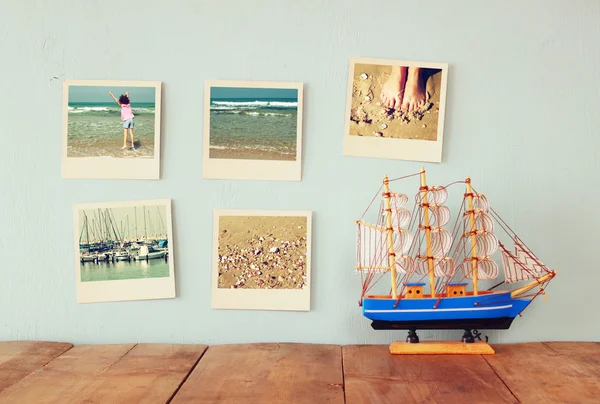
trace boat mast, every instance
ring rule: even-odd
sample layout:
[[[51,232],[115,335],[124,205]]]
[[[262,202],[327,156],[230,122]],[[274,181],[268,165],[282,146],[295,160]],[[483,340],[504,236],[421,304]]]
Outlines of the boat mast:
[[[472,250],[472,256],[471,260],[472,270],[473,290],[473,294],[478,296],[478,284],[477,261],[477,247],[476,242],[475,219],[475,214],[473,204],[473,191],[471,185],[471,181],[468,176],[465,181],[467,188],[467,196],[469,213],[470,221],[470,230]]]
[[[395,256],[393,238],[393,234],[391,204],[391,195],[389,187],[389,180],[387,174],[386,174],[383,181],[384,187],[384,194],[383,192],[386,216],[387,232],[388,254],[389,268],[391,276],[392,298],[397,299],[396,271]]]
[[[136,243],[138,240],[138,233],[137,216],[137,207],[134,207],[135,225],[135,230],[136,236],[135,234]]]
[[[421,180],[422,204],[424,216],[424,227],[426,236],[427,256],[428,267],[429,271],[428,272],[430,284],[431,297],[436,297],[435,289],[434,266],[431,245],[431,228],[429,222],[429,207],[427,195],[427,191],[426,176],[425,170],[422,166],[420,174]]]

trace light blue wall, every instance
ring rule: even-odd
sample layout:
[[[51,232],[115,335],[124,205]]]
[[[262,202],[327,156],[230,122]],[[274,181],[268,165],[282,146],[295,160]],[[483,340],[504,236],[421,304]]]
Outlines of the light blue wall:
[[[0,139],[0,340],[30,339],[71,341],[77,343],[160,342],[216,344],[261,341],[294,341],[328,343],[387,343],[405,333],[375,332],[358,310],[359,280],[353,272],[355,253],[355,223],[385,174],[399,176],[417,171],[421,163],[341,156],[348,63],[350,56],[446,62],[450,64],[443,164],[425,164],[430,179],[443,184],[470,175],[480,191],[488,195],[494,207],[541,258],[560,273],[548,289],[549,304],[540,297],[508,331],[488,333],[494,342],[545,340],[600,340],[597,285],[600,281],[598,262],[600,139],[597,127],[600,107],[600,2],[594,0],[394,1],[140,1],[20,1],[0,0]],[[314,211],[312,309],[309,313],[210,310],[212,208],[305,209]],[[171,300],[77,305],[73,262],[72,203],[155,198],[173,198],[178,298]],[[203,88],[206,79],[294,81],[305,82],[304,156],[303,181],[299,183],[205,180],[201,178]],[[60,168],[62,79],[159,80],[163,82],[163,167],[161,181],[105,180],[62,180]],[[421,333],[422,337],[460,337],[459,331],[448,334]]]

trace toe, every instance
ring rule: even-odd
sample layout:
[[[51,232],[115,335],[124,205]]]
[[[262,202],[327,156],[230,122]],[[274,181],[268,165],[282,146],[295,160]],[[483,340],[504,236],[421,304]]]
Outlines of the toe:
[[[386,107],[388,107],[389,101],[389,100],[386,95],[382,93],[381,95],[382,105]]]
[[[404,101],[401,105],[401,110],[406,111],[409,109],[409,101]]]

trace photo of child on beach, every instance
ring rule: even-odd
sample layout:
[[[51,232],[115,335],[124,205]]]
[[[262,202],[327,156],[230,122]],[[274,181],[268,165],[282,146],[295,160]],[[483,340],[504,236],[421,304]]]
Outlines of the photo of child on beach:
[[[234,289],[242,288],[253,289],[302,289],[306,287],[308,281],[307,264],[307,218],[302,216],[220,216],[219,220],[218,253],[218,287]]]
[[[210,124],[209,144],[210,148],[210,158],[223,159],[267,160],[297,160],[298,128],[298,89],[294,88],[217,87],[210,87],[210,113],[208,117]]]
[[[354,67],[350,121],[350,136],[370,136],[380,138],[390,138],[413,139],[429,141],[436,141],[438,133],[438,123],[440,107],[441,81],[442,69],[412,66],[365,64],[357,63]]]
[[[154,157],[155,141],[156,88],[152,86],[148,87],[106,86],[81,86],[69,86],[68,93],[67,156],[74,157],[150,158]]]

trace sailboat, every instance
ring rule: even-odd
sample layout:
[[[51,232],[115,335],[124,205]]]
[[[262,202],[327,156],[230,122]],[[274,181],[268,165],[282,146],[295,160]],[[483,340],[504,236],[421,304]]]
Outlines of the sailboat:
[[[426,181],[426,172],[422,167],[421,172],[390,180],[386,175],[380,188],[362,217],[357,222],[357,260],[356,271],[362,275],[362,290],[360,302],[363,315],[372,321],[371,326],[375,329],[400,329],[409,330],[406,343],[419,343],[416,329],[464,329],[463,343],[473,342],[478,329],[508,329],[515,318],[523,312],[537,296],[542,294],[557,273],[541,262],[500,216],[491,207],[485,195],[475,191],[469,178],[443,186],[429,186]],[[389,183],[419,176],[420,180],[414,192],[414,204],[410,204],[409,194],[395,193],[390,190]],[[453,226],[450,226],[451,212],[447,205],[449,188],[464,186],[460,208]],[[371,223],[365,220],[366,215],[373,210],[377,211]],[[376,294],[372,291],[383,284],[386,293]],[[379,195],[382,199],[377,209],[371,209]],[[500,232],[506,236],[504,243],[500,240]],[[499,282],[494,285],[485,285],[491,282]]]

